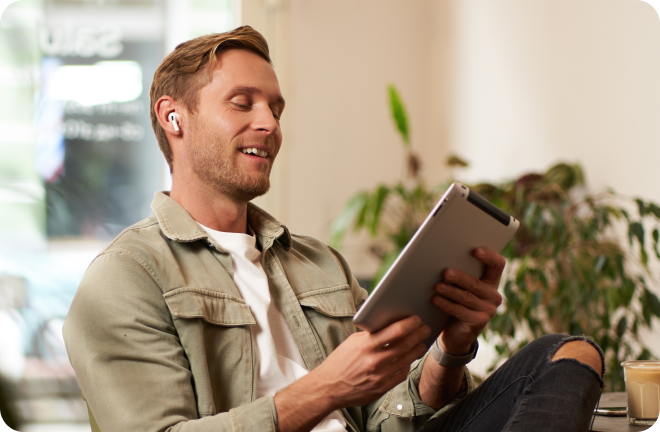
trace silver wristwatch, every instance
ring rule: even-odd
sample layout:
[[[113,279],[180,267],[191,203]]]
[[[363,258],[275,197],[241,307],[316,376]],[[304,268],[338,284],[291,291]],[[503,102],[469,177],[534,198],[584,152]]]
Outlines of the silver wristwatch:
[[[471,349],[469,353],[463,356],[458,357],[449,354],[444,351],[438,344],[437,338],[431,349],[431,353],[433,357],[440,365],[448,367],[456,367],[468,364],[470,362],[475,358],[478,350],[478,341],[476,341],[471,345]]]

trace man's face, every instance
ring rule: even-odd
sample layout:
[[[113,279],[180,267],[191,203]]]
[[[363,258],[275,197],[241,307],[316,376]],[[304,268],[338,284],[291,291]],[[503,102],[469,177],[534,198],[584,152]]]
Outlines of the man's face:
[[[266,61],[254,53],[243,50],[230,50],[221,54],[214,70],[212,81],[200,90],[197,113],[189,114],[187,149],[187,159],[194,174],[202,181],[223,194],[241,201],[248,201],[267,192],[270,186],[269,177],[274,160],[281,146],[282,138],[279,122],[284,106],[277,78],[273,69]]]

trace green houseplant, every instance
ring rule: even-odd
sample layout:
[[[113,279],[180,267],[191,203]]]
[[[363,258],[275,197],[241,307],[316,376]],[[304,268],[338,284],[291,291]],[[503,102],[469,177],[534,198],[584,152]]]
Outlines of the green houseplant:
[[[394,86],[390,85],[388,91],[392,118],[401,137],[405,152],[406,175],[393,185],[379,184],[373,191],[360,191],[349,200],[343,211],[331,226],[331,244],[339,249],[346,233],[352,227],[355,231],[364,230],[368,231],[374,240],[371,251],[380,261],[380,266],[374,278],[372,288],[378,282],[411,238],[435,203],[442,188],[428,188],[421,175],[421,161],[412,148],[406,111],[398,92]]]
[[[521,229],[502,253],[508,263],[500,285],[505,301],[483,336],[495,343],[498,356],[491,369],[501,360],[508,357],[531,340],[548,333],[588,334],[604,349],[608,371],[605,378],[610,391],[624,390],[621,364],[623,360],[649,358],[652,354],[640,339],[640,331],[652,328],[654,317],[660,317],[660,301],[649,287],[656,276],[652,270],[652,260],[660,260],[658,222],[660,218],[660,206],[646,200],[621,196],[611,190],[595,195],[585,192],[583,171],[579,165],[557,164],[544,173],[532,173],[507,182],[470,186],[477,192],[521,221]],[[389,86],[392,116],[406,149],[407,176],[393,185],[378,185],[373,191],[361,191],[352,197],[332,227],[332,242],[337,248],[348,230],[367,230],[373,238],[372,252],[379,258],[381,265],[374,279],[374,285],[381,278],[414,233],[448,184],[428,188],[419,174],[420,164],[410,145],[407,116],[401,99],[394,87]],[[456,166],[466,165],[460,158],[451,157],[448,164]]]

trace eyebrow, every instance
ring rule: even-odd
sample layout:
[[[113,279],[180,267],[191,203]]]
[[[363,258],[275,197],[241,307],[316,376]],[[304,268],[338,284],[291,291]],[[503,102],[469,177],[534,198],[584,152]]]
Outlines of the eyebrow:
[[[231,91],[232,94],[239,93],[244,93],[253,94],[262,93],[260,89],[255,87],[245,86],[236,86],[238,87],[234,87]],[[275,98],[276,102],[282,105],[285,105],[285,99],[280,95]]]

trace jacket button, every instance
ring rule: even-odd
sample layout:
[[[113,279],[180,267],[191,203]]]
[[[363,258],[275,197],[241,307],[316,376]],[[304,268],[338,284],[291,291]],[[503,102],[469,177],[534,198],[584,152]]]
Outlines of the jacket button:
[[[401,404],[397,404],[396,409],[397,407],[397,410],[401,411],[403,409],[403,405]]]

